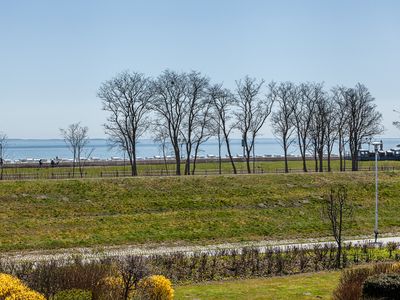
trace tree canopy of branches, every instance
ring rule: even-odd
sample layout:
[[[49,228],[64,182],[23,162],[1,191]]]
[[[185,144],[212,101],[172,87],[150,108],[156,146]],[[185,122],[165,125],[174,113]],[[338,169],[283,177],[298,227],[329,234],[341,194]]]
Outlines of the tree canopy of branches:
[[[296,133],[297,137],[297,142],[300,152],[302,159],[303,167],[303,171],[306,172],[308,171],[307,167],[306,158],[307,151],[309,147],[310,141],[310,134],[312,127],[312,122],[314,117],[316,104],[316,99],[312,97],[312,93],[314,89],[316,84],[310,83],[304,83],[299,85],[298,97],[298,101],[296,101],[293,112],[294,116],[293,120]]]
[[[281,144],[283,148],[284,153],[285,169],[285,173],[289,173],[287,154],[288,156],[288,149],[294,141],[292,137],[294,130],[294,111],[296,106],[297,96],[297,88],[293,83],[289,82],[283,82],[279,84],[272,83],[269,85],[270,91],[270,96],[274,102],[276,102],[278,107],[277,110],[272,113],[271,123],[274,135],[278,137]]]
[[[195,174],[197,159],[201,150],[201,145],[211,137],[217,137],[218,143],[219,171],[222,169],[221,148],[224,142],[233,172],[237,173],[231,140],[237,134],[241,136],[247,172],[251,173],[250,160],[251,156],[255,157],[256,138],[261,134],[266,121],[270,117],[272,131],[283,148],[285,164],[285,172],[289,172],[288,161],[288,151],[296,143],[302,158],[303,171],[308,172],[307,161],[309,155],[313,153],[316,171],[322,172],[327,161],[327,170],[331,172],[331,157],[334,147],[338,146],[341,171],[345,170],[346,147],[350,148],[353,171],[358,169],[358,152],[362,142],[382,132],[382,115],[377,111],[374,99],[364,85],[358,84],[353,88],[338,86],[329,91],[325,90],[323,83],[305,83],[295,84],[291,82],[269,83],[247,76],[237,81],[233,92],[219,84],[213,84],[208,77],[196,71],[186,73],[166,70],[153,80],[139,73],[122,72],[110,80],[103,83],[98,92],[98,96],[102,101],[104,110],[110,113],[104,128],[113,143],[127,153],[132,167],[132,175],[138,175],[136,163],[136,148],[139,138],[151,127],[154,140],[161,145],[165,168],[168,174],[167,152],[171,149],[175,159],[175,175],[181,175],[181,163],[184,162],[184,175]],[[394,122],[393,125],[400,127],[400,122]],[[255,168],[253,159],[253,173]]]
[[[104,124],[105,131],[114,145],[118,147],[127,153],[130,163],[132,176],[138,175],[137,166],[137,156],[136,149],[138,140],[149,127],[149,122],[150,102],[153,96],[150,80],[142,74],[134,72],[132,73],[126,71],[119,74],[110,80],[103,83],[98,92],[98,97],[102,100],[103,106],[103,110],[109,112],[109,116],[106,124]]]
[[[78,166],[81,178],[83,175],[83,166],[81,158],[84,153],[84,149],[87,145],[89,141],[88,132],[88,127],[79,125],[81,123],[74,123],[69,125],[67,129],[60,129],[61,134],[63,137],[65,142],[73,155],[73,168],[72,175],[74,178],[76,163]]]
[[[191,159],[193,147],[195,151],[194,158],[193,174],[195,169],[195,164],[197,155],[200,145],[210,137],[210,132],[208,127],[210,116],[210,102],[207,93],[209,85],[209,79],[198,72],[193,71],[186,75],[187,88],[185,92],[187,97],[183,98],[188,102],[183,104],[186,111],[183,124],[182,134],[186,150],[185,175],[191,174]]]
[[[258,81],[254,78],[247,76],[245,78],[236,82],[236,89],[238,110],[235,113],[237,120],[236,126],[240,133],[241,133],[243,146],[245,149],[245,155],[248,174],[251,173],[250,162],[251,151],[254,150],[256,137],[263,126],[271,112],[274,98],[261,95],[264,82],[264,80]]]
[[[153,86],[154,96],[152,100],[152,108],[156,113],[158,122],[157,123],[157,127],[164,127],[160,130],[165,130],[167,131],[174,152],[176,164],[176,175],[181,175],[181,146],[186,143],[183,136],[185,120],[188,113],[188,87],[187,74],[166,70],[155,80]]]
[[[383,132],[383,128],[381,124],[382,120],[382,116],[380,112],[377,111],[374,99],[366,87],[359,83],[353,88],[343,90],[343,96],[345,100],[345,105],[347,117],[348,138],[352,163],[352,171],[358,171],[358,151],[360,146],[365,138],[374,136]]]
[[[209,91],[210,98],[213,106],[214,114],[217,120],[218,130],[218,138],[221,131],[227,148],[228,155],[232,166],[233,174],[237,174],[237,170],[232,154],[230,144],[230,135],[233,129],[237,126],[234,119],[232,123],[232,111],[236,102],[236,101],[232,93],[228,90],[217,84],[211,87]],[[219,147],[221,145],[219,141]]]

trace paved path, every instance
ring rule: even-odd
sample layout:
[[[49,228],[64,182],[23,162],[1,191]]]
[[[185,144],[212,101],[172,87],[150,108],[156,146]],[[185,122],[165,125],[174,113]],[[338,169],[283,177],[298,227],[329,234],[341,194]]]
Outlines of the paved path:
[[[25,261],[34,262],[56,260],[68,260],[74,257],[78,256],[85,260],[96,260],[102,258],[110,258],[125,257],[131,255],[141,255],[145,256],[156,255],[161,255],[175,253],[183,253],[187,255],[192,255],[195,253],[211,253],[223,250],[237,250],[239,253],[245,247],[253,247],[258,248],[260,252],[264,252],[268,249],[273,248],[279,248],[283,250],[295,247],[305,249],[313,248],[316,245],[324,246],[335,243],[331,241],[326,241],[308,240],[301,242],[290,240],[285,241],[263,241],[217,244],[212,245],[196,246],[192,245],[188,246],[163,246],[157,245],[133,246],[114,246],[91,248],[83,248],[61,249],[50,251],[34,251],[14,252],[2,253],[0,256],[1,257],[20,262]],[[383,237],[378,239],[379,244],[384,245],[390,242],[395,242],[400,243],[400,236],[392,236],[390,237]],[[358,244],[370,243],[374,243],[373,239],[364,237],[344,241],[346,243]]]

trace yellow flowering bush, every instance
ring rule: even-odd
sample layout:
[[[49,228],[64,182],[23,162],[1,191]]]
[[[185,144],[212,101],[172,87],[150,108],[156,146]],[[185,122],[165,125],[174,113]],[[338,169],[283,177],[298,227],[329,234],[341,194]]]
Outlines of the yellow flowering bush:
[[[0,274],[0,300],[45,300],[45,297],[37,292],[34,291],[25,286],[20,280],[10,275],[6,274]]]
[[[172,300],[174,297],[174,291],[172,287],[171,281],[167,278],[161,275],[154,275],[143,279],[139,282],[138,287],[136,292],[141,299],[162,300]]]
[[[111,276],[102,279],[98,282],[97,286],[96,295],[99,300],[107,300],[122,299],[123,295],[124,288],[123,281],[121,277]]]
[[[400,273],[400,263],[396,263],[392,264],[392,271],[396,273]]]

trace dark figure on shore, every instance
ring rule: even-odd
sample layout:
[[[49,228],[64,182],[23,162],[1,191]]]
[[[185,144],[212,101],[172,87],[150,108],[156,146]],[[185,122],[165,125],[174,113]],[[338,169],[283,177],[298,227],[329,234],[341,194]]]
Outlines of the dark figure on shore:
[[[40,160],[39,158],[39,167],[41,168],[43,163],[41,158]]]
[[[51,163],[51,167],[55,167],[55,162],[52,158]]]
[[[0,166],[4,165],[3,164],[3,158],[0,158]]]

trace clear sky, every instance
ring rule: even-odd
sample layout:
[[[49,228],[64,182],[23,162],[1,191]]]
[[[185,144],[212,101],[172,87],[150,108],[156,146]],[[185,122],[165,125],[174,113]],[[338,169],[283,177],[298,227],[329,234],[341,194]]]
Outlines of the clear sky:
[[[324,81],[327,87],[339,84],[353,87],[358,82],[365,83],[375,98],[379,110],[383,113],[386,137],[398,137],[400,133],[391,122],[400,117],[392,109],[400,110],[400,1],[337,0],[291,1],[176,0],[142,1],[80,1],[0,0],[0,130],[12,138],[60,138],[59,129],[79,121],[88,126],[90,137],[105,137],[102,126],[107,115],[101,110],[101,101],[95,96],[100,84],[122,70],[140,71],[150,76],[156,76],[166,68],[181,71],[199,70],[216,82],[223,82],[228,87],[234,87],[234,81],[247,74],[270,81]],[[269,130],[265,128],[264,137],[272,136]]]

